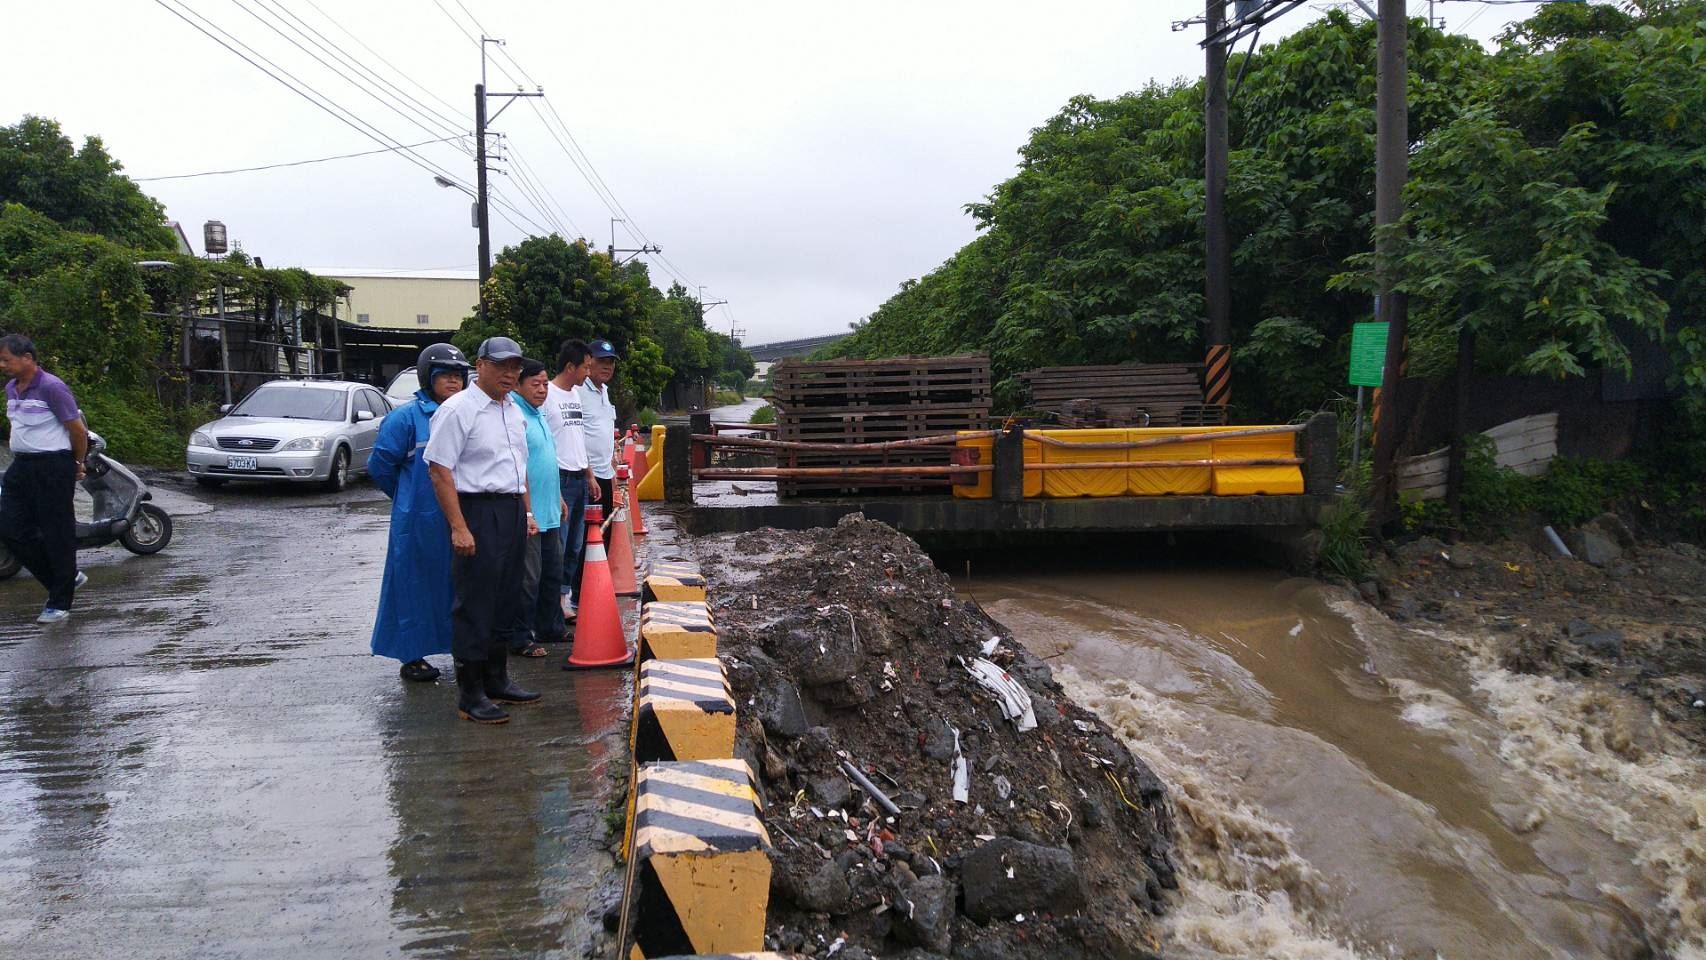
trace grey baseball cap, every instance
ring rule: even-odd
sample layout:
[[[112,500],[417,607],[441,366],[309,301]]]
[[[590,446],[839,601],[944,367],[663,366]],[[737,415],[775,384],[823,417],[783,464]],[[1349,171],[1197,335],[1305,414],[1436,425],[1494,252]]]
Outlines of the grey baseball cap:
[[[507,337],[500,336],[488,338],[481,343],[477,352],[477,358],[495,361],[500,361],[523,358],[523,353],[516,341]]]

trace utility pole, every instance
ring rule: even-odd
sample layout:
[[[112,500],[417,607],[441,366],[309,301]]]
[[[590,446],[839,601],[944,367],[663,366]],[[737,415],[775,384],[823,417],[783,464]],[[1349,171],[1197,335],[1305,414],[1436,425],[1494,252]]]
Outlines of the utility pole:
[[[519,91],[492,94],[491,98],[507,101],[489,118],[487,113],[486,72],[486,45],[493,43],[503,45],[503,40],[481,36],[481,81],[475,85],[476,189],[476,220],[478,233],[479,289],[479,317],[484,320],[486,309],[485,285],[491,274],[491,259],[489,217],[487,130],[489,121],[493,120],[519,97],[543,97],[543,87],[531,92]]]
[[[1229,134],[1227,78],[1228,41],[1220,36],[1225,26],[1225,0],[1206,0],[1205,141],[1205,217],[1206,313],[1205,402],[1222,406],[1230,401],[1230,244],[1226,205],[1227,172],[1229,164]]]
[[[485,306],[485,285],[490,276],[491,261],[489,225],[485,87],[483,82],[475,86],[476,155],[477,183],[478,271],[482,320]]]
[[[1405,0],[1378,0],[1377,105],[1375,210],[1375,248],[1377,291],[1377,319],[1388,324],[1385,362],[1375,415],[1377,425],[1373,456],[1373,513],[1377,523],[1389,517],[1396,498],[1395,463],[1400,431],[1396,403],[1407,351],[1407,303],[1403,295],[1395,292],[1396,270],[1393,231],[1403,215],[1402,191],[1407,177],[1408,136],[1407,121],[1407,14]]]

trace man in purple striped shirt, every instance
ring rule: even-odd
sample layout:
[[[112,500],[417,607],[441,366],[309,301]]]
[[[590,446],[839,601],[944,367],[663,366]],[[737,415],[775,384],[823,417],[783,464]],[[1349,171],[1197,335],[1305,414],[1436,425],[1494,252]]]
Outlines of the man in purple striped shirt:
[[[39,367],[33,340],[17,333],[0,337],[0,372],[12,379],[4,386],[14,462],[6,470],[0,496],[0,539],[48,591],[47,604],[36,622],[50,624],[68,619],[76,587],[84,580],[76,565],[74,491],[83,476],[89,438],[74,396],[63,381]]]

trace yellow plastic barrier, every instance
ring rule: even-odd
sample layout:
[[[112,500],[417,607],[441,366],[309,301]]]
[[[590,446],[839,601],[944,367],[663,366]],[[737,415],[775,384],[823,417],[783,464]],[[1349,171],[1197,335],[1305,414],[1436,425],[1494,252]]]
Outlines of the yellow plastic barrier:
[[[667,428],[662,425],[653,425],[651,436],[651,445],[647,451],[648,471],[645,477],[640,479],[632,491],[636,500],[644,502],[656,502],[664,500],[663,467],[665,438],[667,434]]]
[[[1201,495],[1211,492],[1213,469],[1206,467],[1180,467],[1176,468],[1133,468],[1126,473],[1126,492],[1131,495],[1149,496],[1158,495]],[[1168,444],[1130,450],[1128,459],[1135,461],[1206,460],[1213,456],[1210,441]],[[1163,437],[1198,435],[1220,429],[1197,427],[1168,427],[1164,428],[1135,428],[1128,430],[1126,439],[1134,442]]]
[[[686,954],[721,954],[762,951],[771,872],[767,849],[770,845],[748,765],[739,759],[651,763],[640,766],[635,787],[633,830],[635,870],[627,894],[635,909],[631,960]]]
[[[732,757],[735,749],[736,709],[731,689],[719,659],[650,660],[641,665],[631,737],[631,750],[635,762],[710,760]]]
[[[1127,488],[1127,472],[1116,469],[1093,469],[1081,470],[1060,469],[1043,471],[1042,492],[1044,496],[1058,498],[1083,497],[1112,497],[1125,495]],[[1122,449],[1082,449],[1040,444],[1043,462],[1054,464],[1117,462],[1132,460],[1131,451]],[[1125,442],[1128,438],[1126,429],[1041,430],[1044,436],[1077,443]]]
[[[1304,490],[1303,474],[1300,465],[1255,467],[1218,467],[1214,469],[1212,492],[1216,496],[1281,495],[1303,494]],[[1271,435],[1212,441],[1213,456],[1218,460],[1281,459],[1296,457],[1297,434],[1282,433]]]
[[[978,473],[975,484],[957,484],[952,487],[954,497],[968,499],[990,499],[993,495],[993,472]],[[985,465],[993,464],[994,437],[974,437],[956,441],[956,448],[973,449],[979,451],[977,463]],[[1024,473],[1023,496],[1028,498],[1040,496],[1043,490],[1043,471],[1028,470]],[[1026,440],[1023,444],[1023,457],[1026,464],[1042,462],[1042,444],[1036,441]],[[977,431],[958,431],[960,435]]]

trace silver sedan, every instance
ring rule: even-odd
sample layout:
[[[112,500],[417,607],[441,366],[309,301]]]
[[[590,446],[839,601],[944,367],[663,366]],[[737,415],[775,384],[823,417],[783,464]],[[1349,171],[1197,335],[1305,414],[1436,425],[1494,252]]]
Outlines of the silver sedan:
[[[381,421],[391,408],[390,402],[375,388],[359,383],[292,380],[265,383],[233,407],[221,410],[226,415],[193,431],[186,453],[187,469],[201,485],[218,486],[232,480],[261,480],[319,483],[334,491],[344,488],[354,472],[365,472]]]

